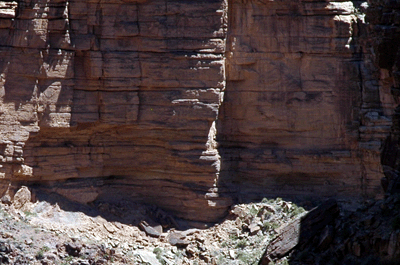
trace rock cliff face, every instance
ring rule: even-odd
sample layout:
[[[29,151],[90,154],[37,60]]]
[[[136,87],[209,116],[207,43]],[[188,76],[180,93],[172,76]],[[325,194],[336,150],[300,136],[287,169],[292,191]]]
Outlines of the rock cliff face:
[[[224,84],[224,52],[226,31],[225,4],[221,1],[158,1],[35,1],[1,2],[1,77],[2,175],[5,180],[47,183],[50,191],[59,193],[73,200],[85,203],[98,199],[117,200],[121,198],[154,202],[185,217],[205,221],[216,214],[211,211],[200,212],[209,205],[205,195],[213,186],[218,170],[218,156],[213,139],[215,132],[214,122],[217,116]]]
[[[82,203],[98,200],[135,200],[155,203],[183,218],[202,221],[214,221],[223,216],[232,198],[249,199],[276,195],[294,197],[336,196],[343,199],[379,196],[382,171],[380,164],[380,145],[389,133],[395,103],[387,86],[382,85],[392,74],[387,70],[379,70],[373,63],[373,44],[366,38],[368,30],[364,17],[369,5],[356,1],[334,2],[301,1],[215,0],[199,1],[177,0],[115,0],[111,1],[22,0],[18,1],[0,1],[0,117],[1,135],[0,152],[2,185],[38,183],[50,192],[55,192]]]
[[[400,41],[400,4],[398,1],[390,2],[371,1],[371,6],[368,11],[367,17],[373,27],[371,42],[377,54],[375,62],[380,72],[380,84],[381,90],[390,91],[396,103],[396,107],[393,114],[393,122],[390,134],[387,138],[382,149],[381,153],[383,169],[385,176],[382,182],[384,188],[387,193],[398,193],[400,190],[400,181],[399,173],[400,166],[399,162],[400,126],[400,105],[398,105],[400,93]]]
[[[380,193],[380,180],[382,176],[379,158],[380,145],[390,130],[394,101],[389,91],[379,88],[377,69],[373,62],[374,58],[364,13],[369,9],[367,2],[349,1],[338,2],[320,1],[233,1],[229,3],[229,22],[227,44],[227,84],[219,132],[223,160],[221,178],[227,186],[232,187],[244,198],[266,196],[336,196],[343,198],[366,196],[375,196]]]

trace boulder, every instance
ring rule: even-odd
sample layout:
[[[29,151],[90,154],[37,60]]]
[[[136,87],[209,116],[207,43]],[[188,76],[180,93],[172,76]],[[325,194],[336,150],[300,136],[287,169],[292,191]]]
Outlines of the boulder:
[[[317,235],[319,237],[321,232],[328,228],[335,220],[335,219],[339,214],[339,208],[337,202],[332,199],[325,202],[308,212],[307,214],[296,219],[287,225],[280,228],[276,237],[269,244],[266,249],[260,262],[261,265],[268,265],[269,262],[279,258],[281,258],[291,251],[296,248],[302,249],[312,242]],[[328,233],[325,237],[321,238],[320,244],[324,244],[331,240]]]
[[[19,209],[23,208],[25,204],[31,201],[31,193],[27,186],[23,186],[15,193],[12,204],[13,205],[15,209]]]

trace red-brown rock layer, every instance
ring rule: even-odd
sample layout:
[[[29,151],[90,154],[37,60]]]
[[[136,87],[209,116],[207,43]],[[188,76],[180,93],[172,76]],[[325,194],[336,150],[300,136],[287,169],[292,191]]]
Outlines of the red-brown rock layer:
[[[0,2],[1,30],[0,52],[2,111],[1,119],[2,133],[2,175],[6,180],[51,183],[49,189],[77,201],[85,203],[98,199],[117,200],[121,198],[153,202],[186,218],[206,221],[214,218],[215,212],[201,210],[210,206],[204,195],[213,187],[218,169],[218,155],[213,142],[213,130],[220,103],[221,92],[224,88],[224,54],[226,29],[225,6],[222,1],[116,1],[36,1]]]
[[[346,2],[229,0],[196,1],[184,0],[115,0],[111,1],[21,0],[17,1],[0,1],[0,154],[2,183],[41,183],[51,192],[55,192],[82,203],[103,200],[127,199],[155,203],[183,218],[202,221],[214,221],[223,215],[231,202],[230,197],[246,200],[268,196],[309,197],[337,197],[345,200],[379,196],[382,171],[380,164],[380,147],[390,130],[394,101],[387,87],[380,84],[367,31],[364,15],[369,6],[365,3],[350,1]],[[380,76],[391,75],[382,70]]]
[[[230,0],[229,5],[229,17],[227,45],[227,82],[225,96],[220,117],[219,138],[222,159],[221,184],[237,191],[241,200],[271,196],[302,197],[336,197],[346,200],[350,198],[373,197],[381,194],[380,181],[382,174],[379,157],[381,144],[390,130],[391,116],[394,106],[393,98],[387,90],[380,90],[372,55],[373,51],[369,42],[364,12],[369,8],[366,2],[346,1],[342,2],[316,1],[248,1]]]

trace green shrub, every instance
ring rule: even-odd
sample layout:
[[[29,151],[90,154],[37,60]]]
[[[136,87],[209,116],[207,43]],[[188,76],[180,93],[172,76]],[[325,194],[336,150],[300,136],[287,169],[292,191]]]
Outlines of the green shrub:
[[[29,211],[24,211],[24,213],[26,217],[33,216],[37,216],[37,213],[33,213]]]
[[[279,224],[272,222],[264,221],[263,224],[263,231],[268,231],[273,230],[279,228]]]
[[[45,246],[43,246],[37,253],[35,257],[39,260],[44,258],[44,253],[50,250],[49,247]]]
[[[249,209],[249,214],[254,217],[255,216],[259,213],[259,208],[258,210],[255,206],[251,206],[250,211]]]
[[[153,251],[153,253],[157,255],[157,254],[161,254],[162,253],[162,249],[158,247],[156,247]]]
[[[242,249],[246,247],[247,245],[247,240],[243,239],[242,239],[238,241],[236,245],[237,248],[242,248]]]
[[[294,206],[293,204],[289,212],[290,213],[290,217],[294,217],[306,211],[305,210],[303,207],[300,207],[294,204]]]
[[[230,236],[229,234],[229,238],[231,241],[235,241],[239,239],[237,235],[235,234],[231,234]]]

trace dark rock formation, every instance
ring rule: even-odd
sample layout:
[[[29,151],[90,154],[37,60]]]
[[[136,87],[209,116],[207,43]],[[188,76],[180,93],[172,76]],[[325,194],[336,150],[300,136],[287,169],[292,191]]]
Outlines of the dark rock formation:
[[[296,219],[286,226],[280,229],[278,236],[270,242],[260,262],[261,265],[267,265],[272,261],[285,256],[293,250],[294,248],[307,246],[315,237],[322,236],[318,246],[330,245],[332,238],[332,232],[330,232],[331,228],[339,214],[339,210],[337,202],[331,199],[325,202],[312,210],[304,216]]]
[[[400,3],[393,1],[386,2],[372,1],[367,18],[369,19],[373,29],[372,31],[373,35],[372,41],[376,54],[375,61],[381,72],[385,73],[384,78],[381,78],[382,87],[390,91],[397,104],[399,103],[400,89],[400,74],[399,70],[400,64]],[[399,174],[400,166],[399,162],[400,156],[399,149],[400,151],[400,104],[394,109],[393,118],[393,122],[390,134],[387,138],[382,149],[381,160],[385,176],[382,180],[382,184],[386,192],[390,194],[400,192],[400,179]]]
[[[291,264],[317,264],[315,265],[330,264],[397,264],[400,258],[400,198],[398,194],[394,194],[389,196],[385,199],[369,202],[360,207],[355,211],[340,211],[340,216],[338,209],[330,208],[333,214],[331,216],[329,211],[325,211],[325,216],[323,210],[318,212],[323,215],[306,216],[297,222],[293,222],[282,229],[280,234],[273,240],[267,248],[263,260],[259,262],[267,265],[269,260],[273,260],[277,262],[284,257]],[[291,236],[294,241],[287,241]],[[322,205],[316,209],[321,207],[330,210]]]

